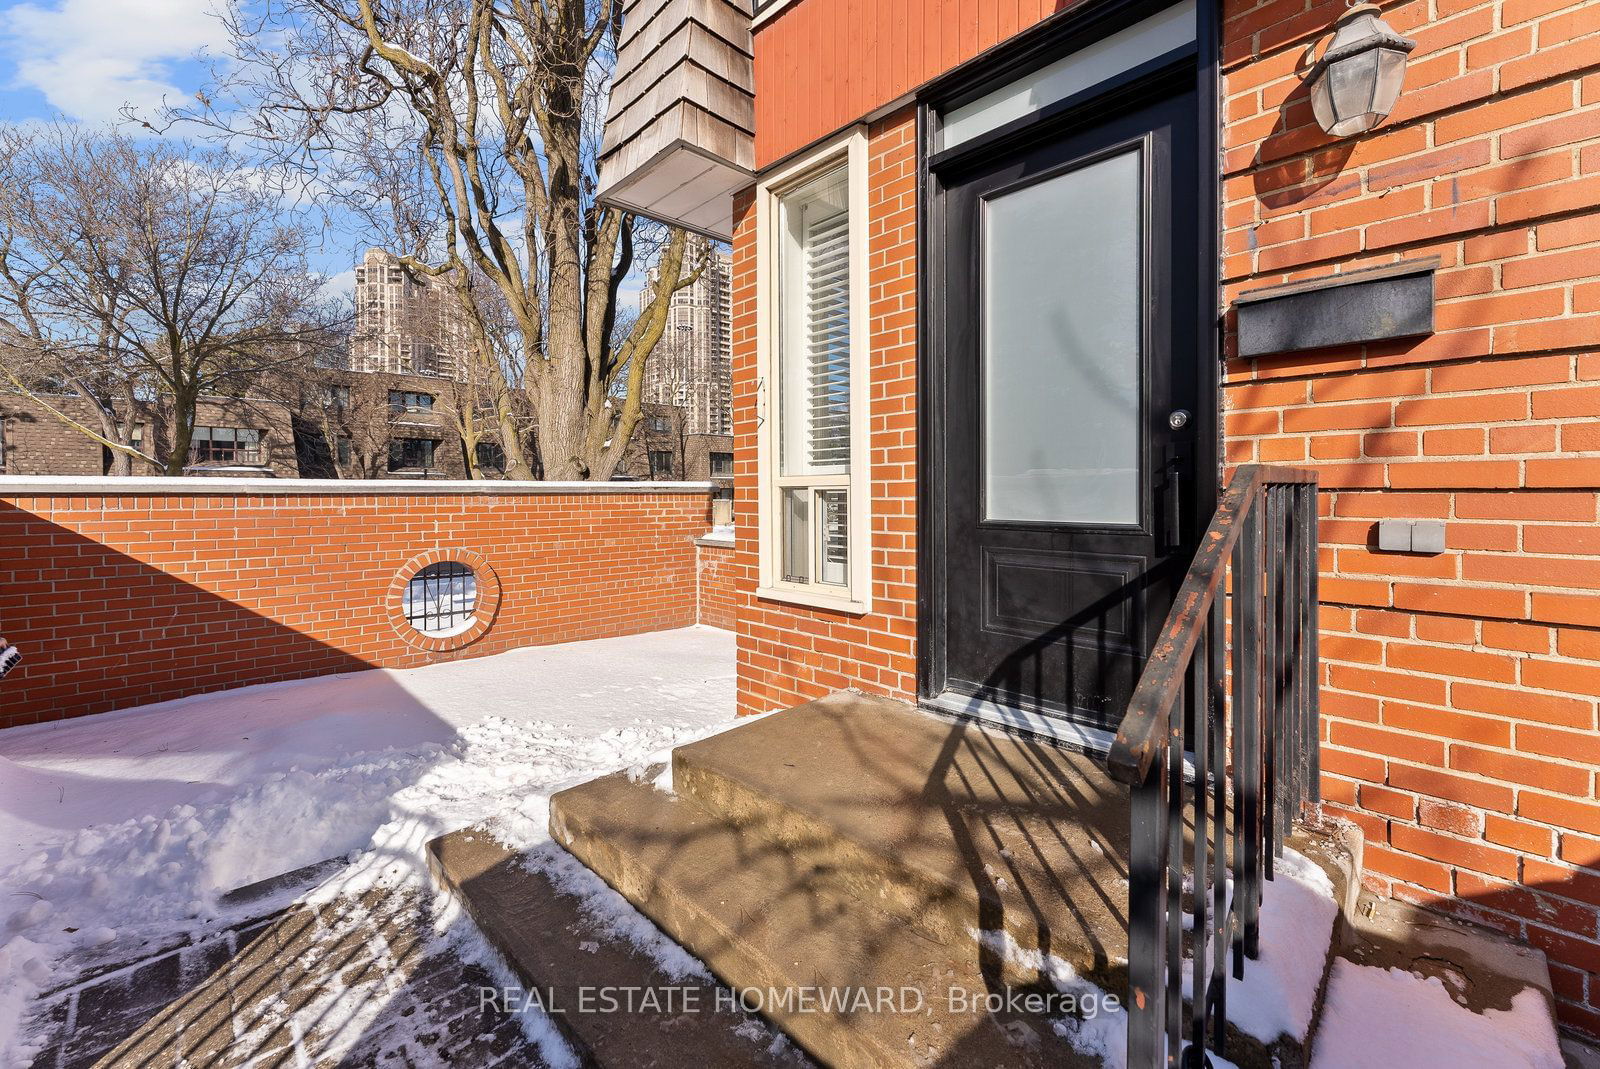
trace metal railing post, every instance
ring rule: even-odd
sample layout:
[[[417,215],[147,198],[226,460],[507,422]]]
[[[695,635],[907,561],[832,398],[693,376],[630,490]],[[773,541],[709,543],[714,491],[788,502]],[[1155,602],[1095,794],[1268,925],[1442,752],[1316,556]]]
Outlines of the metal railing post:
[[[1235,701],[1237,708],[1235,726],[1239,736],[1240,762],[1235,771],[1236,820],[1241,827],[1243,853],[1237,862],[1235,893],[1239,905],[1242,937],[1235,950],[1234,977],[1243,979],[1243,957],[1256,958],[1259,952],[1258,926],[1261,876],[1262,796],[1263,755],[1261,717],[1262,665],[1262,582],[1261,565],[1262,511],[1259,500],[1246,516],[1235,559]]]
[[[1317,492],[1314,475],[1290,469],[1245,465],[1236,472],[1202,541],[1133,695],[1106,763],[1113,777],[1131,787],[1132,854],[1129,866],[1129,1065],[1138,1069],[1203,1064],[1202,1050],[1225,1051],[1228,961],[1242,980],[1248,959],[1258,958],[1264,885],[1306,803],[1319,798]],[[1183,1022],[1185,871],[1192,873],[1192,1004]],[[1194,852],[1184,850],[1186,807],[1193,806]]]
[[[1166,859],[1166,812],[1168,805],[1168,780],[1163,756],[1132,791],[1128,920],[1129,926],[1128,1069],[1157,1069],[1165,1065],[1165,972],[1166,912],[1164,898]]]

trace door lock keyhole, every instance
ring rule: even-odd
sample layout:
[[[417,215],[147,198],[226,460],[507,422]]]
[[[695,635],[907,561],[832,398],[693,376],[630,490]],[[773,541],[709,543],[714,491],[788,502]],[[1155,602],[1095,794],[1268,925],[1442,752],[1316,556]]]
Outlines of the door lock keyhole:
[[[1169,425],[1172,429],[1177,430],[1184,428],[1190,421],[1190,414],[1187,410],[1179,409],[1169,414],[1168,421]]]

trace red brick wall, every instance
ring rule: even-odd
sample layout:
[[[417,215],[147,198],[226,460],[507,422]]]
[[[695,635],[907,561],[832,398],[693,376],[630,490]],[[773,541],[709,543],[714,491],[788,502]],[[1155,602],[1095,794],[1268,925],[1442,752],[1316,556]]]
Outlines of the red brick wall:
[[[697,543],[698,586],[697,591],[697,619],[699,623],[728,630],[734,630],[736,626],[738,591],[738,581],[742,574],[737,554],[732,544],[722,544],[701,538]]]
[[[736,199],[733,262],[733,400],[736,460],[735,515],[737,567],[740,573],[738,621],[739,709],[746,714],[791,706],[848,686],[909,699],[916,692],[916,477],[916,130],[914,109],[906,107],[869,128],[871,454],[872,458],[872,612],[858,616],[754,598],[757,583],[755,287],[755,216],[751,193]]]
[[[1367,830],[1367,864],[1377,889],[1467,913],[1547,951],[1564,1024],[1600,1035],[1600,806],[1596,709],[1600,676],[1600,212],[1600,5],[1559,0],[1419,0],[1383,4],[1387,21],[1418,41],[1397,111],[1377,132],[1335,142],[1314,126],[1299,73],[1306,47],[1326,32],[1343,5],[1332,0],[1227,0],[1225,25],[1224,298],[1256,286],[1423,255],[1439,255],[1437,334],[1427,339],[1228,364],[1225,397],[1228,458],[1314,465],[1322,475],[1326,795]],[[1380,517],[1444,519],[1449,551],[1436,557],[1377,553],[1372,528]]]
[[[371,667],[408,667],[438,660],[484,655],[519,646],[619,635],[691,625],[697,617],[695,537],[706,531],[709,495],[702,491],[419,493],[412,491],[244,494],[220,491],[28,496],[0,481],[0,633],[23,651],[26,661],[0,685],[0,727],[79,715],[227,687]],[[479,570],[481,602],[498,601],[492,627],[468,644],[421,640],[396,618],[398,600],[390,588],[406,565],[440,549],[464,551]]]

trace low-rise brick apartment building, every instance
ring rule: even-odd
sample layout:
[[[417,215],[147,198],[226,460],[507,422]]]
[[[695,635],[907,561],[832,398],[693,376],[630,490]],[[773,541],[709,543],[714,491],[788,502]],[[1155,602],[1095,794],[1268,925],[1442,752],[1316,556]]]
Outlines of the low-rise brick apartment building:
[[[318,370],[312,380],[301,388],[297,409],[296,432],[300,444],[302,473],[308,477],[365,479],[380,478],[462,479],[468,477],[465,442],[468,427],[485,414],[471,411],[474,399],[469,387],[449,378],[375,371]],[[481,429],[475,447],[479,469],[487,476],[497,476],[504,464],[496,433],[491,419]]]
[[[193,474],[222,473],[292,478],[300,475],[294,412],[282,402],[257,398],[206,396],[197,403],[196,424],[186,468]],[[0,393],[0,473],[14,475],[103,475],[111,470],[110,449],[57,417],[57,412],[87,427],[99,430],[99,418],[92,404],[75,395],[41,394],[36,398],[14,393]],[[138,404],[132,443],[164,463],[168,457],[170,437],[165,413],[156,405]],[[134,461],[134,474],[150,474],[149,465]]]
[[[469,479],[464,433],[463,386],[446,378],[378,372],[354,372],[319,368],[299,389],[294,403],[248,398],[207,398],[200,401],[190,464],[195,473],[222,472],[290,477],[350,479]],[[102,475],[111,471],[110,451],[51,412],[96,429],[99,421],[91,404],[73,395],[28,396],[0,393],[0,475]],[[722,497],[732,496],[732,436],[685,433],[681,407],[649,403],[615,477],[630,480],[715,482]],[[502,478],[504,458],[492,420],[480,420],[475,448],[479,478]],[[167,425],[157,410],[147,406],[135,428],[135,441],[153,441],[157,459],[166,460]],[[536,450],[537,437],[530,415],[528,446]]]

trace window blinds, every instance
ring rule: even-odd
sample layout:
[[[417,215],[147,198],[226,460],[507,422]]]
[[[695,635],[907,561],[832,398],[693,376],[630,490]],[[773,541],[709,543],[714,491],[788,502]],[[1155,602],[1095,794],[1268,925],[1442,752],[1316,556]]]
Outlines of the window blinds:
[[[804,231],[804,329],[805,333],[807,421],[811,467],[816,471],[845,471],[848,466],[850,449],[849,376],[849,255],[848,213],[830,210],[819,219],[808,219]],[[807,215],[822,214],[823,204],[813,202]]]

